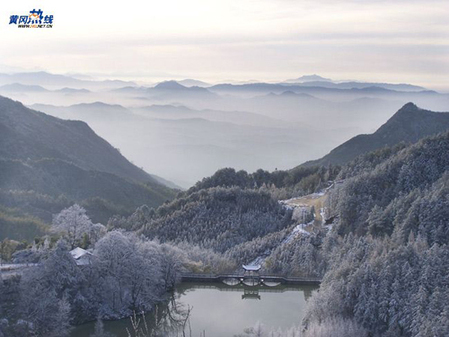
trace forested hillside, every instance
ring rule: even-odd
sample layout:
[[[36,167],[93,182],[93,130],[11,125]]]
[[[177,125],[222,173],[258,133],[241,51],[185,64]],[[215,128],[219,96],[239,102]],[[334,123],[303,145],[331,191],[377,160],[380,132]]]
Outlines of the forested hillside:
[[[149,213],[140,232],[151,238],[157,238],[163,242],[167,241],[176,243],[185,242],[214,250],[223,253],[234,246],[265,235],[269,233],[279,231],[292,224],[291,213],[280,205],[267,193],[242,189],[238,187],[224,188],[216,187],[195,192],[185,197],[179,198],[172,202],[159,207],[155,212]]]
[[[327,253],[323,251],[329,266],[319,293],[313,296],[308,312],[307,325],[331,317],[350,319],[376,336],[447,336],[449,332],[449,277],[448,268],[449,178],[449,132],[425,139],[409,147],[391,150],[387,156],[385,150],[369,154],[357,160],[358,165],[351,165],[341,172],[348,178],[330,193],[328,210],[337,220],[332,231],[327,238]]]
[[[214,175],[204,178],[198,182],[185,193],[189,194],[204,189],[215,187],[230,187],[237,186],[243,189],[264,189],[269,191],[276,199],[287,199],[293,197],[312,193],[326,185],[327,182],[335,179],[340,171],[340,167],[329,165],[328,167],[318,166],[303,167],[299,166],[290,170],[278,170],[271,172],[260,169],[253,173],[249,173],[243,170],[237,171],[232,168],[226,168],[218,170]]]
[[[29,161],[25,163],[17,160],[0,160],[0,172],[9,179],[0,180],[0,201],[2,206],[12,209],[19,208],[26,214],[36,217],[45,223],[51,223],[52,215],[75,202],[79,202],[84,206],[95,221],[106,223],[113,214],[130,214],[139,206],[145,204],[156,207],[166,201],[172,195],[167,188],[161,185],[156,185],[152,187],[142,184],[137,184],[112,174],[98,171],[86,171],[74,165],[58,159],[44,159],[36,161]],[[4,219],[0,215],[0,220],[3,224],[0,229],[0,237],[20,237],[20,231],[25,239],[33,239],[34,231],[28,234],[25,226],[21,231],[14,227],[19,226]]]
[[[34,110],[28,109],[20,103],[0,96],[0,140],[2,145],[0,149],[0,157],[5,159],[34,160],[45,158],[51,158],[64,160],[86,170],[93,170],[111,173],[127,179],[146,183],[155,181],[149,174],[133,165],[105,140],[96,135],[86,123],[78,121],[59,119]]]
[[[276,254],[286,248],[280,245],[292,231],[294,226],[298,224],[297,220],[292,219],[292,210],[279,203],[280,200],[311,193],[326,187],[329,180],[335,179],[340,170],[338,167],[310,167],[304,168],[300,167],[290,171],[279,171],[271,172],[260,170],[250,174],[243,170],[237,171],[231,168],[220,169],[213,176],[205,178],[187,191],[179,193],[176,199],[157,208],[140,207],[134,214],[127,218],[118,216],[109,220],[109,226],[139,232],[150,238],[156,238],[164,242],[193,244],[225,255],[234,262],[247,263],[262,255],[266,255],[273,250]],[[271,263],[266,265],[267,269],[285,272],[289,268],[279,265],[278,258],[273,258]],[[289,269],[287,273],[306,274],[303,267]],[[324,268],[312,273],[320,276]],[[311,270],[310,264],[307,270]]]
[[[339,231],[343,233],[355,232],[362,235],[368,233],[375,235],[391,234],[398,227],[402,227],[405,232],[401,235],[407,239],[412,224],[419,225],[430,231],[429,225],[435,225],[435,221],[423,224],[411,214],[417,199],[427,200],[419,203],[419,216],[423,217],[424,213],[441,216],[440,209],[433,211],[427,208],[432,207],[432,200],[439,203],[443,202],[444,198],[431,197],[445,182],[445,174],[449,166],[449,137],[447,133],[439,136],[424,139],[414,146],[404,148],[370,169],[365,169],[351,177],[351,167],[341,172],[341,177],[349,176],[343,186],[333,191],[329,197],[329,211],[339,217]],[[409,225],[402,226],[406,220]],[[418,228],[414,228],[416,236]],[[403,208],[403,213],[399,210]]]
[[[0,239],[9,238],[30,240],[46,232],[46,224],[50,223],[53,215],[76,202],[85,206],[94,221],[106,223],[111,216],[116,214],[129,215],[138,207],[144,204],[155,207],[174,197],[177,192],[159,183],[150,175],[133,165],[108,143],[93,132],[86,123],[75,121],[65,121],[24,107],[21,103],[0,96]]]

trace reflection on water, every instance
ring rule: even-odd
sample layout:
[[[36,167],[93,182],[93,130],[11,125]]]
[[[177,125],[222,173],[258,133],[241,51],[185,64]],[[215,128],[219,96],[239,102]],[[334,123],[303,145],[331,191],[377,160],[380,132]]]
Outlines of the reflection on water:
[[[260,294],[258,289],[254,289],[248,288],[249,289],[244,289],[244,294],[242,295],[242,299],[255,299],[260,300],[261,298]]]
[[[198,336],[229,337],[242,333],[244,329],[253,326],[256,322],[261,322],[268,327],[279,328],[288,328],[301,322],[305,312],[306,301],[317,287],[313,286],[282,286],[270,287],[264,286],[248,287],[241,284],[234,286],[217,283],[181,283],[165,302],[158,305],[153,312],[147,314],[143,317],[136,317],[139,324],[139,329],[146,331],[148,336],[184,336]],[[112,333],[118,337],[128,337],[127,329],[132,332],[133,328],[130,318],[124,320],[105,322],[105,330]],[[88,337],[94,330],[94,322],[75,327],[71,337]]]

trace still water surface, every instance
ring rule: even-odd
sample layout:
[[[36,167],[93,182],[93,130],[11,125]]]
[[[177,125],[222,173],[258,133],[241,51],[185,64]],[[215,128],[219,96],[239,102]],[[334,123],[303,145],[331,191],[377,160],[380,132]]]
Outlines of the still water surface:
[[[244,329],[254,326],[258,321],[269,327],[284,329],[299,325],[305,313],[306,302],[317,287],[313,286],[278,286],[273,288],[263,287],[246,287],[242,286],[234,287],[216,283],[181,283],[166,302],[158,305],[157,309],[146,315],[146,320],[150,329],[156,329],[166,335],[182,336],[182,331],[184,327],[187,336],[198,337],[202,335],[217,337],[229,337],[243,333]],[[131,329],[131,324],[129,318],[124,320],[104,322],[105,330],[112,333],[117,337],[127,337],[126,328]],[[87,337],[94,332],[94,323],[88,323],[76,327],[70,337]]]

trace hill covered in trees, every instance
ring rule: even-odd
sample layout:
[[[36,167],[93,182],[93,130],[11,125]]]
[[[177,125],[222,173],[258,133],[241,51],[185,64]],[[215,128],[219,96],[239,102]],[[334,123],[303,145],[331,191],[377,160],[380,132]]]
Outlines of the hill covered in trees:
[[[439,133],[449,128],[449,113],[442,113],[430,111],[418,108],[414,103],[407,103],[399,110],[383,125],[374,134],[360,135],[352,138],[334,149],[323,158],[305,163],[304,166],[311,166],[322,165],[326,166],[330,164],[341,165],[349,162],[358,156],[381,148],[395,145],[401,142],[409,143],[413,143],[424,137]]]
[[[141,233],[150,238],[156,238],[164,242],[180,243],[184,242],[223,253],[234,246],[285,228],[292,224],[291,213],[280,205],[277,201],[272,198],[269,193],[236,187],[225,188],[220,187],[207,188],[179,198],[156,209],[141,214],[143,218],[136,228]],[[136,226],[136,215],[126,219],[113,219],[110,224],[116,227],[126,228],[132,225]]]
[[[449,212],[448,190],[449,182],[449,132],[423,139],[411,146],[380,151],[362,156],[342,170],[339,177],[346,180],[331,192],[328,201],[328,211],[336,220],[332,232],[328,234],[320,250],[327,261],[328,267],[319,293],[313,296],[308,311],[306,325],[332,317],[351,320],[375,336],[447,336],[449,332],[449,276],[448,272]]]
[[[430,216],[434,214],[440,217],[445,214],[440,207],[444,199],[446,175],[449,165],[449,158],[447,154],[449,147],[449,132],[437,136],[426,138],[414,145],[401,149],[397,147],[390,152],[390,156],[385,157],[383,151],[363,156],[356,161],[357,165],[349,165],[340,172],[340,178],[345,179],[343,187],[333,190],[328,199],[330,213],[339,218],[339,232],[353,232],[362,235],[369,233],[376,236],[390,234],[400,227],[406,231],[400,235],[407,239],[413,224],[417,225],[423,218],[424,213]],[[372,156],[384,156],[382,161],[373,164]],[[428,231],[431,224],[435,225],[434,220],[420,226]],[[423,199],[419,203],[419,209],[414,210],[414,202],[419,199]],[[432,207],[432,202],[438,204],[434,212],[425,208]],[[414,227],[414,235],[425,234],[416,232],[419,227]],[[435,236],[444,241],[447,240],[439,234]],[[403,212],[398,212],[397,208],[404,208]],[[440,194],[434,195],[434,192],[440,190]],[[403,221],[407,221],[408,225],[403,225]],[[438,217],[438,222],[443,221]]]
[[[155,207],[173,198],[176,192],[160,183],[150,175],[133,165],[108,143],[97,135],[83,122],[59,119],[24,107],[21,103],[0,96],[0,225],[0,238],[31,239],[35,236],[43,234],[45,230],[45,223],[51,222],[52,215],[75,202],[81,203],[87,209],[94,220],[106,223],[110,216],[117,214],[129,215],[138,207],[144,204]]]

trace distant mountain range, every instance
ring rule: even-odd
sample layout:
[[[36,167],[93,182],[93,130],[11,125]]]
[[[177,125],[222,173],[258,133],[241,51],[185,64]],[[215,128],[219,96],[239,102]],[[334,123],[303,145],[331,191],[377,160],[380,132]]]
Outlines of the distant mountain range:
[[[126,157],[149,172],[158,174],[186,188],[222,167],[234,167],[251,171],[260,168],[268,170],[287,169],[312,158],[320,158],[338,145],[359,134],[373,133],[408,101],[432,111],[449,111],[449,95],[409,84],[399,84],[349,81],[341,82],[317,75],[308,75],[296,78],[289,83],[263,83],[255,80],[250,83],[238,84],[234,81],[213,85],[191,78],[143,86],[139,83],[119,81],[100,81],[80,75],[57,75],[40,72],[0,76],[0,95],[8,96],[38,110],[59,118],[85,121],[97,134],[122,151]],[[155,180],[171,187],[177,186],[153,176]]]
[[[13,83],[11,84],[7,84],[0,86],[0,92],[43,92],[50,91],[46,89],[39,85],[26,85],[19,83]]]
[[[175,81],[164,81],[153,87],[135,87],[129,86],[112,90],[114,92],[132,94],[137,94],[156,100],[174,101],[179,100],[207,100],[220,98],[219,96],[211,92],[206,88],[195,86],[185,86]]]
[[[45,104],[35,104],[29,107],[33,109],[44,112],[63,119],[73,119],[86,121],[88,123],[93,120],[102,120],[106,119],[111,120],[124,120],[129,117],[130,111],[122,106],[117,104],[108,104],[101,102],[95,102],[91,103],[83,103],[66,106],[57,106]]]
[[[84,88],[98,88],[105,87],[114,88],[126,86],[135,86],[136,84],[130,81],[112,80],[103,80],[101,81],[75,78],[70,76],[57,74],[53,74],[41,71],[39,72],[29,72],[10,74],[0,73],[0,85],[16,83],[27,85],[38,85],[51,88],[60,89],[65,87]]]
[[[76,94],[89,93],[91,90],[83,89],[78,89],[65,87],[60,89],[52,90],[47,89],[39,85],[27,85],[19,83],[13,83],[11,84],[7,84],[0,86],[0,92],[3,93],[55,93],[72,94]]]
[[[419,87],[412,87],[400,85],[388,84],[375,84],[377,85],[355,83],[347,88],[332,84],[330,88],[322,82],[318,85],[303,84],[269,83],[256,83],[239,85],[229,84],[220,84],[209,87],[208,90],[222,97],[222,99],[216,102],[222,107],[219,109],[236,109],[248,111],[260,113],[263,111],[269,112],[271,117],[275,117],[277,113],[285,115],[288,109],[290,115],[296,111],[301,112],[307,112],[311,106],[307,103],[290,105],[285,110],[283,103],[277,101],[281,100],[285,101],[286,96],[294,97],[294,94],[312,96],[323,101],[317,106],[321,113],[327,113],[329,108],[322,110],[320,106],[326,105],[332,109],[341,104],[360,99],[378,99],[396,104],[399,103],[398,107],[408,102],[414,102],[429,109],[439,111],[444,111],[449,109],[449,94],[445,94],[430,90],[419,90]],[[279,99],[277,99],[273,96],[269,105],[262,104],[260,98],[271,94],[277,94]],[[242,98],[252,100],[257,106],[257,110],[253,108],[254,104],[247,105],[241,100]],[[382,114],[382,109],[377,111]],[[315,102],[311,108],[315,108]],[[360,114],[365,113],[361,109]],[[288,95],[281,95],[286,92]],[[371,109],[373,107],[369,106],[367,108]],[[405,91],[402,89],[411,89]],[[233,99],[229,99],[231,95]],[[343,86],[347,84],[340,84]]]
[[[341,165],[349,162],[358,156],[384,147],[396,145],[401,142],[409,143],[413,143],[424,137],[439,133],[449,129],[449,113],[434,112],[418,108],[414,103],[407,103],[400,109],[384,124],[373,134],[361,135],[352,138],[334,149],[328,154],[320,159],[307,162],[302,166],[325,165],[333,164]]]
[[[341,89],[355,89],[378,88],[400,91],[423,91],[427,90],[423,87],[407,84],[396,84],[384,83],[362,82],[341,82],[337,83],[324,81],[310,81],[302,83],[292,83],[292,85],[304,86],[313,87],[334,88]]]
[[[234,84],[224,83],[206,87],[194,86],[186,86],[176,81],[166,81],[158,84],[154,87],[146,87],[130,86],[114,89],[111,91],[125,94],[138,95],[151,99],[169,102],[178,102],[202,99],[222,101],[226,95],[235,95],[240,97],[244,97],[267,94],[281,94],[286,93],[307,95],[325,99],[344,99],[346,100],[365,97],[384,97],[392,99],[411,99],[420,97],[425,98],[439,96],[439,93],[427,90],[425,88],[408,84],[371,83],[353,82],[347,82],[337,83],[322,81],[312,81],[301,83],[260,83]]]
[[[5,85],[18,84],[30,86],[41,86],[48,89],[60,89],[70,87],[77,89],[84,88],[89,89],[137,87],[136,83],[131,81],[113,80],[95,80],[88,76],[72,76],[50,73],[41,71],[39,72],[29,72],[9,74],[0,73],[0,86]],[[402,83],[398,84],[370,82],[346,81],[337,81],[314,74],[315,75],[305,75],[295,79],[291,79],[278,83],[247,82],[240,84],[234,82],[230,85],[245,86],[250,86],[243,89],[253,88],[259,84],[259,91],[263,87],[268,87],[272,85],[279,86],[288,86],[292,85],[299,86],[347,89],[358,89],[372,87],[377,87],[394,90],[403,91],[421,91],[426,89],[420,86]],[[194,87],[202,88],[215,87],[208,83],[194,79],[185,79],[177,81],[169,81],[161,82],[161,88],[170,89],[175,89],[172,84],[177,83],[187,88]],[[219,86],[228,85],[226,82],[218,85]],[[216,86],[215,90],[222,89],[222,88]]]
[[[239,84],[218,84],[208,88],[210,91],[218,93],[228,93],[228,94],[241,92],[264,93],[281,93],[287,91],[292,91],[298,93],[306,93],[310,94],[323,93],[355,93],[359,92],[372,93],[380,92],[384,94],[388,93],[393,94],[403,92],[430,92],[434,93],[433,91],[429,91],[422,87],[405,84],[364,83],[354,82],[335,83],[322,81],[315,82],[299,83],[261,83]]]
[[[313,75],[308,75],[302,76],[296,79],[285,80],[282,84],[291,84],[301,86],[311,86],[327,88],[352,89],[359,89],[372,87],[376,87],[393,90],[404,91],[418,91],[427,90],[423,87],[409,84],[402,83],[398,84],[386,83],[371,82],[349,81],[334,81],[329,78],[325,78],[315,74]]]

